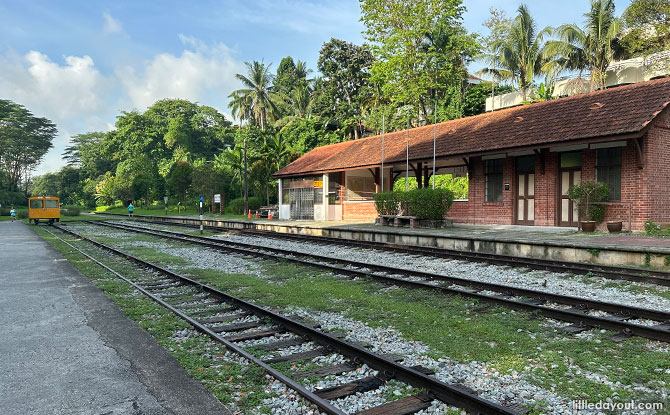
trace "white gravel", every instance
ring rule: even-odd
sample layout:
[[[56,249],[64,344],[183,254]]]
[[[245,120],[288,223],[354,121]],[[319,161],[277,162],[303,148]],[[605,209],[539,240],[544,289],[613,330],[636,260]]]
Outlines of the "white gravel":
[[[560,415],[573,414],[572,400],[532,384],[527,375],[516,372],[502,373],[488,367],[485,363],[477,361],[462,363],[447,357],[436,359],[430,357],[430,348],[422,343],[405,339],[393,328],[373,328],[362,322],[348,318],[336,313],[321,312],[292,307],[288,312],[318,321],[324,330],[340,329],[346,331],[346,340],[370,343],[372,352],[380,354],[394,353],[405,357],[403,364],[407,366],[421,365],[435,370],[435,377],[447,383],[460,384],[473,389],[483,398],[502,403],[530,404],[543,399],[548,403],[548,413]],[[571,373],[592,379],[613,389],[625,389],[639,393],[656,395],[660,400],[667,400],[670,396],[670,389],[666,386],[652,388],[645,385],[624,385],[618,382],[611,382],[606,375],[593,372],[571,365]],[[351,372],[341,375],[327,377],[309,386],[314,389],[342,384],[361,377],[361,373]],[[362,405],[376,403],[377,394],[362,394],[357,402]],[[597,414],[597,411],[583,411],[582,414]],[[633,415],[633,412],[621,412],[627,415]]]
[[[318,255],[328,258],[341,258],[456,277],[468,280],[489,282],[552,293],[586,298],[631,306],[660,310],[670,310],[670,299],[661,297],[651,290],[670,293],[670,288],[628,281],[618,281],[597,277],[588,278],[593,282],[585,282],[583,277],[551,272],[516,269],[508,267],[440,258],[424,257],[418,258],[414,255],[395,253],[348,247],[344,243],[340,245],[324,245],[314,243],[234,234],[215,236],[219,239],[252,244],[259,246],[277,248]],[[641,292],[631,292],[625,289],[633,287]]]

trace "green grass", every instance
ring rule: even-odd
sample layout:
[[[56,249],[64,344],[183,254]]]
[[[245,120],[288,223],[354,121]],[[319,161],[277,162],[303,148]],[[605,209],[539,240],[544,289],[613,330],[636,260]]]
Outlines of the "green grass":
[[[226,352],[225,347],[206,336],[199,334],[180,342],[173,336],[177,332],[191,327],[170,312],[142,295],[136,295],[133,287],[122,281],[62,243],[56,240],[42,228],[35,228],[36,233],[45,239],[64,255],[82,274],[86,275],[134,321],[155,338],[157,342],[174,356],[191,376],[202,384],[224,403],[234,403],[244,414],[262,404],[262,400],[272,396],[265,391],[267,384],[263,371],[255,366],[245,366],[227,361],[222,358]],[[103,262],[125,275],[138,276],[138,268],[126,263],[119,262],[115,257],[109,256]],[[267,408],[262,408],[261,412],[267,412]]]
[[[339,313],[351,318],[362,321],[373,327],[394,327],[406,338],[423,342],[431,348],[431,357],[438,358],[447,356],[462,362],[484,362],[490,368],[504,374],[519,373],[532,382],[569,399],[605,400],[610,398],[616,401],[631,399],[650,401],[659,400],[656,396],[626,390],[625,385],[642,384],[653,390],[670,385],[670,375],[664,372],[670,368],[670,361],[666,353],[650,351],[645,339],[633,338],[618,344],[607,339],[615,333],[595,333],[592,340],[582,339],[558,332],[530,313],[511,311],[501,307],[489,307],[488,311],[480,312],[484,305],[472,300],[436,294],[431,291],[398,288],[393,290],[380,291],[383,285],[365,279],[351,280],[337,278],[320,270],[282,262],[261,261],[261,266],[268,279],[246,274],[228,274],[210,269],[188,268],[182,272],[225,291],[234,292],[236,296],[261,304],[282,309],[294,307]],[[621,386],[605,386],[599,380],[585,378],[580,372],[603,374],[612,382],[620,382]],[[150,260],[174,260],[148,250],[136,254]],[[169,242],[175,247],[179,242]],[[539,407],[531,409],[542,412]]]
[[[134,207],[134,214],[139,215],[161,216],[165,216],[165,208],[149,207],[150,208],[142,207]],[[190,207],[181,207],[179,213],[178,212],[177,207],[169,206],[167,216],[174,216],[181,215],[183,216],[198,215],[200,211],[196,208]],[[215,217],[225,219],[245,219],[248,217],[244,215],[223,214],[225,215],[215,214],[208,211],[204,211],[203,214],[208,217]],[[113,213],[128,214],[128,211],[127,207],[105,207],[97,211],[109,213]]]

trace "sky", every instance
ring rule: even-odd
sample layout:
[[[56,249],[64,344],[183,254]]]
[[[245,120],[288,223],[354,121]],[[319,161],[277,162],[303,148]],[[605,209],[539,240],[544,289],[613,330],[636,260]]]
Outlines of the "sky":
[[[0,97],[22,104],[37,116],[46,117],[56,123],[59,131],[53,146],[34,174],[56,171],[64,165],[61,155],[72,135],[92,131],[107,131],[113,129],[116,118],[122,111],[144,110],[157,100],[164,98],[182,98],[214,107],[231,119],[227,106],[229,93],[241,86],[234,75],[245,71],[244,62],[256,60],[272,63],[274,70],[284,56],[307,62],[308,67],[315,70],[321,45],[334,37],[358,44],[364,43],[359,4],[356,0],[249,0],[144,1],[132,0],[101,1],[33,0],[24,2],[0,0]],[[590,0],[527,1],[539,28],[567,23],[583,23]],[[468,31],[487,35],[482,23],[487,19],[491,7],[500,8],[512,17],[521,2],[517,0],[463,0],[467,11],[462,20]],[[615,0],[618,15],[629,4],[629,0]],[[470,69],[475,72],[481,65],[474,63]]]

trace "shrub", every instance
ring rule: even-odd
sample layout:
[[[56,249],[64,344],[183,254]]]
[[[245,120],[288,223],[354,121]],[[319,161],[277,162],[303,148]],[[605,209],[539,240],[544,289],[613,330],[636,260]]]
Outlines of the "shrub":
[[[81,212],[81,209],[78,207],[65,207],[67,208],[61,210],[61,213],[65,216],[79,216]]]
[[[244,198],[238,198],[231,200],[226,208],[226,212],[229,213],[239,215],[245,214],[248,212],[244,212]],[[262,206],[262,202],[260,197],[248,197],[248,205],[249,209],[253,211],[258,210]]]
[[[29,211],[25,211],[21,210],[22,211],[17,211],[17,218],[20,219],[27,219],[29,215],[28,212]]]
[[[407,208],[405,212],[411,216],[415,216],[419,219],[426,220],[442,220],[454,201],[454,193],[448,189],[437,189],[425,188],[423,189],[418,189],[407,192],[401,198],[405,200]]]
[[[667,224],[658,224],[651,220],[647,220],[644,225],[645,233],[649,235],[656,236],[670,236],[670,226]]]
[[[386,192],[378,193],[374,195],[375,206],[377,211],[379,215],[398,215],[400,208],[399,192],[388,191]]]
[[[583,220],[594,221],[599,224],[604,218],[605,206],[601,205],[593,205],[593,203],[606,201],[609,195],[609,189],[605,183],[600,183],[592,181],[585,181],[577,185],[572,186],[568,191],[568,197],[577,204],[579,212],[579,217]]]

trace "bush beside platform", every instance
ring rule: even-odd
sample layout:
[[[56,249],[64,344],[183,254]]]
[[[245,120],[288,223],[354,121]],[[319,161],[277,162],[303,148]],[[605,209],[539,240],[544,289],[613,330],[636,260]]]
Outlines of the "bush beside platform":
[[[384,225],[392,223],[396,227],[407,224],[411,227],[441,228],[452,226],[452,221],[444,219],[454,200],[454,193],[448,189],[435,189],[425,188],[412,190],[407,192],[397,191],[392,191],[379,193],[374,195],[375,206],[379,215],[377,223]]]

